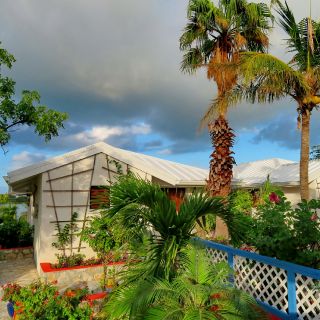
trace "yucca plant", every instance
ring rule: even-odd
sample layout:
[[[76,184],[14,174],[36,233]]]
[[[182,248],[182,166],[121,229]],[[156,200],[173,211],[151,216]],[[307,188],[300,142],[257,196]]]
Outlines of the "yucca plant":
[[[126,283],[126,281],[112,294],[110,299],[105,306],[103,318],[116,320],[120,319],[151,320],[187,320],[238,319],[248,320],[259,319],[267,319],[265,313],[257,304],[254,299],[243,292],[233,287],[229,282],[231,271],[226,263],[213,264],[205,254],[205,250],[193,245],[188,245],[184,250],[186,259],[184,265],[180,267],[175,278],[170,280],[153,277],[142,278],[135,282]]]

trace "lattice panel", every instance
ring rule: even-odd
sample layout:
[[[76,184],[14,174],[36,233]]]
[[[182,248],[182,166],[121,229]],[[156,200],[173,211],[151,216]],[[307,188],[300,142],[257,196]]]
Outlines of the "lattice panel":
[[[311,278],[297,274],[296,277],[297,302],[297,308],[299,316],[299,319],[307,320],[316,319],[320,319],[320,280],[315,280]]]
[[[243,290],[255,298],[287,313],[288,306],[287,279],[286,271],[263,263],[240,257],[234,257],[235,284],[238,288]]]
[[[223,251],[214,249],[212,248],[207,248],[206,250],[208,255],[210,259],[213,263],[223,262],[227,262],[228,258],[227,253]]]

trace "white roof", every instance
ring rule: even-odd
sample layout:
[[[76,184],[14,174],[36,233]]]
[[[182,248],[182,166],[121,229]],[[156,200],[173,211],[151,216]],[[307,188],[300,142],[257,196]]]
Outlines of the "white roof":
[[[290,164],[282,165],[271,173],[270,178],[271,182],[275,183],[276,184],[287,184],[298,185],[300,182],[300,176],[299,171],[300,171],[299,167],[299,163],[292,163]],[[309,161],[309,183],[315,180],[320,177],[320,162],[319,160]]]
[[[234,167],[233,172],[233,183],[244,187],[248,187],[263,184],[266,180],[269,175],[272,183],[273,172],[277,171],[281,172],[281,168],[293,164],[297,164],[292,161],[283,159],[275,158],[271,158],[273,159],[262,160],[251,162],[241,164]]]
[[[244,163],[234,167],[234,171],[233,184],[238,186],[249,187],[260,185],[264,183],[269,175],[270,182],[276,185],[284,185],[288,186],[293,185],[299,185],[300,181],[299,162],[295,162],[283,159],[273,158],[274,159],[263,160],[252,162]],[[320,160],[309,161],[309,183],[320,178]]]
[[[104,153],[118,160],[128,164],[138,169],[166,182],[175,186],[182,185],[186,186],[189,185],[191,186],[204,185],[208,174],[207,170],[187,165],[177,163],[142,154],[129,151],[114,147],[103,142],[98,142],[98,143],[55,157],[45,161],[16,170],[12,171],[8,173],[8,182],[11,184],[35,176],[39,174],[77,160],[83,159],[92,155],[100,153]]]

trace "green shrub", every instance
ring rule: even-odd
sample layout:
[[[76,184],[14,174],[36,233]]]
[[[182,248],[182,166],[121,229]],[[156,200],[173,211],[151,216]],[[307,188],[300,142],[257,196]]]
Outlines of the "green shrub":
[[[237,211],[246,214],[251,214],[252,209],[253,205],[253,199],[252,195],[249,191],[245,190],[235,190],[230,194],[229,199],[230,208],[234,211]]]
[[[252,242],[251,239],[251,230],[253,226],[252,210],[253,204],[253,199],[252,195],[249,191],[245,190],[235,190],[229,195],[228,202],[228,209],[236,227],[240,237],[235,238],[231,238],[230,243],[232,245],[235,247],[240,247],[247,244]],[[217,239],[213,240],[217,242]]]
[[[6,206],[0,207],[0,245],[4,248],[9,248],[31,246],[33,243],[33,227],[29,225],[27,221],[23,218],[18,220],[16,218],[16,206]]]

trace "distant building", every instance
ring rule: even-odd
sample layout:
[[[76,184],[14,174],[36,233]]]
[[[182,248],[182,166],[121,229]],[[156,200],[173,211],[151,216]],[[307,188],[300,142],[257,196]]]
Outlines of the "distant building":
[[[260,188],[269,177],[271,183],[281,188],[285,195],[292,204],[296,204],[301,201],[300,194],[300,184],[299,163],[283,159],[273,158],[275,159],[270,159],[244,163],[234,167],[233,180],[232,184],[233,188],[240,188],[251,189]],[[309,182],[310,198],[316,199],[320,199],[320,160],[314,160],[309,162]]]

